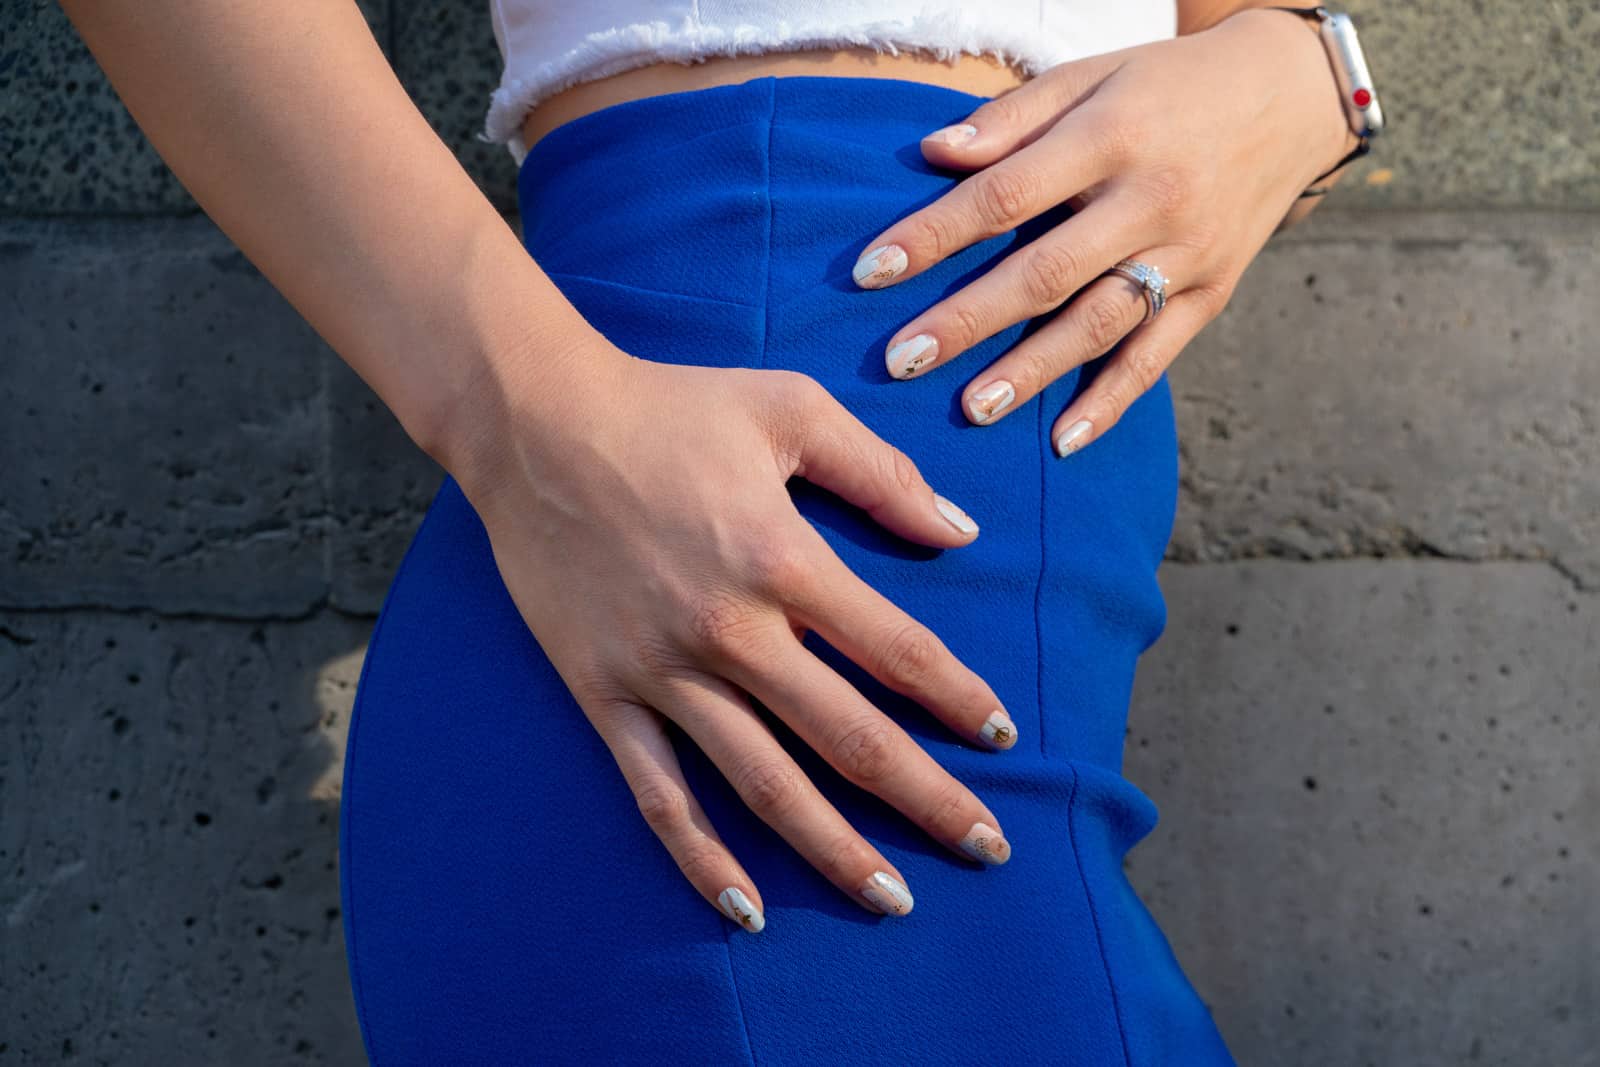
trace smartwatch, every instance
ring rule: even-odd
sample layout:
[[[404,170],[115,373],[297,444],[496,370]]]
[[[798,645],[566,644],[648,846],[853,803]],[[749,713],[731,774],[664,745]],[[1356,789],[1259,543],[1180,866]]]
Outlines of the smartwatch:
[[[1331,12],[1321,6],[1305,8],[1276,6],[1269,9],[1288,12],[1319,21],[1318,33],[1331,65],[1341,96],[1341,101],[1349,126],[1359,140],[1357,147],[1317,179],[1316,183],[1370,150],[1370,140],[1384,129],[1384,116],[1353,21],[1348,14]],[[1314,183],[1300,197],[1324,195],[1328,190],[1326,186],[1318,186]]]

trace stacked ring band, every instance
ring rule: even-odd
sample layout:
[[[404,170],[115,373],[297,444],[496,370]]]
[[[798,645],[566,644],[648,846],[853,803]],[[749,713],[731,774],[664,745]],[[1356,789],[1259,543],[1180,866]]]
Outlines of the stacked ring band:
[[[1115,273],[1127,278],[1139,286],[1146,302],[1146,313],[1142,323],[1150,322],[1162,309],[1166,301],[1165,287],[1168,281],[1155,266],[1132,259],[1123,259],[1109,269],[1108,273]]]

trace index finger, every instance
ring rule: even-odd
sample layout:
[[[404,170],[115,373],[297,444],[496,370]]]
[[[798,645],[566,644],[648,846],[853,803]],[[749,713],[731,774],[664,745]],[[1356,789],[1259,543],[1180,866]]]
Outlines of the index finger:
[[[1105,128],[1084,107],[1069,112],[1047,133],[998,162],[963,179],[945,195],[900,220],[867,244],[851,273],[861,288],[876,289],[915,275],[976,242],[1005,233],[1110,176],[1112,152]]]

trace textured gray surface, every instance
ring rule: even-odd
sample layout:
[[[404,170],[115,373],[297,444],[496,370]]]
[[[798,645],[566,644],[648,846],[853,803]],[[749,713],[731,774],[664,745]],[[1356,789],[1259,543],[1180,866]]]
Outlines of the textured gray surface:
[[[57,2],[50,0],[9,0],[0,7],[0,161],[0,214],[115,214],[196,212],[198,207],[143,135]],[[389,0],[359,0],[379,44],[387,44]]]
[[[1341,6],[1354,14],[1387,115],[1392,121],[1370,158],[1359,163],[1339,188],[1338,203],[1351,206],[1459,207],[1512,206],[1593,208],[1600,200],[1600,7],[1594,0],[1548,0],[1538,3],[1495,3],[1484,0],[1351,0]]]
[[[332,598],[337,606],[376,612],[389,577],[442,473],[410,443],[391,414],[205,217],[172,220],[0,221],[0,405],[12,416],[0,421],[0,497],[0,605],[43,607],[98,606],[252,617],[301,614]]]
[[[1600,675],[1600,595],[1576,593],[1566,577],[1543,563],[1396,562],[1165,564],[1161,577],[1169,608],[1168,632],[1142,662],[1135,692],[1126,769],[1163,812],[1157,830],[1131,854],[1131,873],[1243,1064],[1341,1065],[1486,1064],[1594,1067],[1600,1060]]]
[[[1180,358],[1171,371],[1185,452],[1184,500],[1170,555],[1189,560],[1265,555],[1318,558],[1358,555],[1442,555],[1475,559],[1548,558],[1590,588],[1600,587],[1600,363],[1596,343],[1597,316],[1585,290],[1600,266],[1600,215],[1473,214],[1317,216],[1257,258],[1227,309]]]
[[[227,622],[87,612],[0,614],[0,952],[0,1063],[215,1064],[357,1063],[363,1061],[344,961],[337,862],[338,799],[344,736],[368,624],[326,614],[296,623]]]
[[[1271,243],[1222,317],[1172,370],[1183,447],[1183,493],[1163,582],[1171,614],[1136,686],[1127,769],[1162,807],[1162,823],[1130,862],[1136,880],[1245,1065],[1600,1065],[1600,774],[1600,355],[1589,287],[1600,244],[1596,111],[1600,5],[1356,2],[1395,128],[1312,223]],[[115,100],[53,2],[17,0],[0,16],[0,521],[0,1063],[359,1063],[338,915],[337,815],[344,727],[371,619],[440,476],[371,394],[204,218],[165,219],[194,209]],[[501,208],[510,207],[513,174],[505,151],[471,141],[495,75],[492,36],[478,0],[375,1],[364,6],[408,88]]]
[[[1456,208],[1483,206],[1594,207],[1600,196],[1600,5],[1591,0],[1520,4],[1425,0],[1409,3],[1351,0],[1392,125],[1372,158],[1357,164],[1335,200],[1342,207],[1390,206]],[[16,0],[0,8],[0,159],[0,213],[192,212],[195,205],[144,140],[56,4],[46,0]],[[502,211],[513,206],[515,171],[506,150],[473,140],[501,70],[488,16],[488,0],[364,0],[363,9],[411,95]]]

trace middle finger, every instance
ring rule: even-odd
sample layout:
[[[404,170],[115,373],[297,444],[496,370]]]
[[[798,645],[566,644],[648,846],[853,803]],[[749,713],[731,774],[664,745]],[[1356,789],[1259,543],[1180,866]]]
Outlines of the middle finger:
[[[1004,862],[1011,852],[997,818],[977,796],[933,758],[896,722],[866,699],[854,686],[800,643],[773,642],[760,663],[726,664],[724,674],[781,718],[797,735],[850,782],[880,797],[954,852],[990,863]]]
[[[913,319],[893,337],[886,348],[885,363],[891,377],[905,379],[923,374],[933,366],[945,363],[1011,325],[1050,312],[1118,261],[1127,250],[1150,243],[1139,236],[1149,226],[1116,195],[1096,201],[1045,234],[1017,249],[991,270]]]

